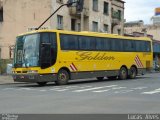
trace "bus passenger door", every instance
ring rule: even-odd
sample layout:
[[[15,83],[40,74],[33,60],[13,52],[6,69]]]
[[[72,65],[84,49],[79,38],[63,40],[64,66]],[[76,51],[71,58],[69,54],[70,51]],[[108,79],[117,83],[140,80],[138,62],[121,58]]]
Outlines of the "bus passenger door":
[[[51,48],[50,37],[48,33],[41,33],[41,37],[40,52],[40,64],[42,69],[43,69],[47,68],[51,66]]]

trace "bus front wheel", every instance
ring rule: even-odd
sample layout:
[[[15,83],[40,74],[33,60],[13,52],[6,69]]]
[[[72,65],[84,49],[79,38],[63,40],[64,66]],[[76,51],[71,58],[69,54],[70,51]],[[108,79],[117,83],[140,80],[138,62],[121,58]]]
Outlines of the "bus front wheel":
[[[119,72],[119,78],[120,80],[124,80],[127,79],[128,73],[127,74],[127,69],[124,67],[122,67]]]
[[[57,81],[54,82],[58,85],[66,85],[67,84],[69,79],[69,75],[67,71],[62,69],[62,70],[59,71],[57,77]]]

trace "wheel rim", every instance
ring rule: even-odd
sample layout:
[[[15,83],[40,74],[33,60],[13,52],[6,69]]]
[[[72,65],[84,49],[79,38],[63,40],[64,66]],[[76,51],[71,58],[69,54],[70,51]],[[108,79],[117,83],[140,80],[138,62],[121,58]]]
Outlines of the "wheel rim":
[[[66,74],[62,73],[61,74],[60,72],[59,79],[63,81],[67,79],[67,78]]]
[[[119,76],[121,80],[123,80],[127,78],[127,70],[126,69],[122,67],[120,70],[120,76]]]
[[[123,69],[121,73],[123,78],[127,77],[126,76],[126,70]]]

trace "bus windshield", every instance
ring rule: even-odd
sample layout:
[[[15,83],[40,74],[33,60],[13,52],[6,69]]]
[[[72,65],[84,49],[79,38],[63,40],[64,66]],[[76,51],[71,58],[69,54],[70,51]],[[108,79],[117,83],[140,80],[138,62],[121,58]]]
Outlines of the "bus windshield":
[[[39,66],[39,48],[40,38],[40,34],[29,34],[31,35],[26,35],[18,37],[17,38],[16,43],[16,47],[14,57],[14,66],[17,67],[34,67]]]

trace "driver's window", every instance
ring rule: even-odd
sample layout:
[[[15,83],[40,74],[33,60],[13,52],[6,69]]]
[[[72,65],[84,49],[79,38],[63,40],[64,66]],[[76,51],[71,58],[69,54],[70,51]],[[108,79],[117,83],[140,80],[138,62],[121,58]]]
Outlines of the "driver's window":
[[[42,68],[46,68],[51,66],[51,49],[50,38],[49,33],[42,33],[41,40],[41,66]]]
[[[50,43],[50,42],[49,39],[50,41],[49,34],[49,33],[42,33],[41,42],[42,43]]]

